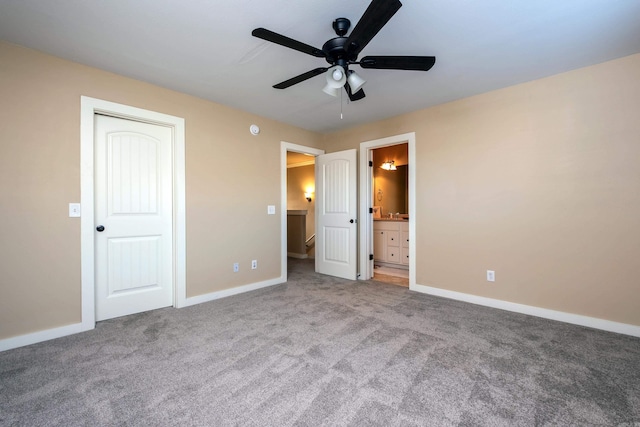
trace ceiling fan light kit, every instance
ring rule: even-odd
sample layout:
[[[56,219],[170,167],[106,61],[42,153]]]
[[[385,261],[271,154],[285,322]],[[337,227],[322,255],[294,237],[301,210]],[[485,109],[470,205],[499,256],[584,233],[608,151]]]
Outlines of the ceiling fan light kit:
[[[332,67],[333,71],[332,70],[331,76],[334,81],[340,82],[342,81],[344,76],[344,72],[338,67]]]
[[[363,68],[372,69],[427,71],[435,64],[435,56],[365,56],[358,61],[358,56],[366,46],[400,8],[403,4],[398,0],[372,0],[370,4],[348,37],[346,35],[352,25],[348,18],[338,18],[333,22],[332,26],[337,36],[325,42],[321,50],[312,46],[263,28],[258,28],[252,31],[252,35],[270,42],[316,57],[325,59],[331,66],[317,68],[272,86],[277,89],[284,89],[307,80],[321,74],[326,73],[327,83],[323,90],[327,94],[337,97],[343,87],[351,101],[356,101],[365,97],[362,87],[366,81],[352,70],[348,69],[350,65],[359,65]]]
[[[340,93],[340,88],[338,88],[332,87],[328,82],[323,89],[323,92],[334,97],[337,97]]]
[[[366,82],[366,80],[365,80],[354,71],[353,70],[349,70],[347,80],[352,91],[354,92],[358,92]]]
[[[323,90],[326,94],[337,97],[339,94],[341,89],[345,84],[347,80],[344,70],[341,66],[337,65],[328,69],[326,73],[326,77],[327,83]]]

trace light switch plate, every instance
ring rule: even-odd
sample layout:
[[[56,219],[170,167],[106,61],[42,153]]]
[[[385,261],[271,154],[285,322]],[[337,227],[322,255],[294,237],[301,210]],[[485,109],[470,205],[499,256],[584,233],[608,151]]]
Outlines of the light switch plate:
[[[69,203],[69,217],[81,217],[81,207],[80,203]]]
[[[275,205],[268,205],[268,215],[275,215],[276,211]]]

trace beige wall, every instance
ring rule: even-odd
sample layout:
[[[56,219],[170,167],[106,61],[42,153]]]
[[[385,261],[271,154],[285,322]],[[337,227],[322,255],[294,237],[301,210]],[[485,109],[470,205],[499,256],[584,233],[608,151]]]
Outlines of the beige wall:
[[[0,42],[0,302],[0,339],[80,322],[80,221],[68,217],[67,203],[80,201],[80,95],[84,95],[183,117],[186,121],[187,296],[194,296],[280,276],[280,216],[266,216],[267,204],[280,205],[280,140],[333,151],[358,147],[360,142],[416,131],[417,283],[456,291],[636,325],[640,325],[640,225],[640,78],[640,54],[343,131],[322,136],[203,100]],[[493,285],[485,281],[485,270],[495,269],[497,280]],[[261,134],[254,138],[247,130],[251,122],[261,126]],[[258,259],[260,268],[252,272],[249,268],[250,259]],[[232,262],[241,262],[241,273],[232,274]]]
[[[359,147],[360,142],[416,131],[416,212],[417,283],[423,285],[640,326],[640,122],[640,54],[488,93],[324,136],[327,152]],[[487,269],[496,270],[496,282],[491,284],[485,281]]]
[[[84,95],[186,118],[187,297],[280,277],[280,215],[267,216],[267,205],[280,205],[280,142],[284,140],[307,146],[319,147],[320,135],[200,99],[0,42],[0,219],[0,339],[80,322],[80,220],[68,217],[68,202],[80,202],[80,96]],[[261,126],[261,133],[255,138],[248,130],[251,123]],[[259,260],[259,270],[251,271],[249,265],[252,259]],[[240,262],[240,273],[232,273],[232,262]]]

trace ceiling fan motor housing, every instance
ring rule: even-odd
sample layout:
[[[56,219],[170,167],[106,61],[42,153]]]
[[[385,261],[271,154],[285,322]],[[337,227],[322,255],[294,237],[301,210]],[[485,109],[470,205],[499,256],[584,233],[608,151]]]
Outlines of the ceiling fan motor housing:
[[[357,54],[349,54],[345,48],[347,37],[344,36],[348,31],[351,25],[350,20],[342,17],[334,20],[332,26],[338,37],[329,40],[323,45],[322,50],[325,54],[326,59],[329,64],[342,66],[346,72],[350,61],[355,61],[357,57]]]
[[[325,53],[327,62],[333,65],[340,65],[346,70],[349,63],[356,60],[358,54],[349,54],[345,48],[347,37],[337,37],[327,41],[322,47],[322,51]]]

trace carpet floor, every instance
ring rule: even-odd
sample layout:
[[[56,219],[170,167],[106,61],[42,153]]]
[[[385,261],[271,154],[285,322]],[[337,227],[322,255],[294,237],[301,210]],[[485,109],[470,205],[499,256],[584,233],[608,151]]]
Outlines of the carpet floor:
[[[99,322],[95,330],[0,353],[0,426],[455,426],[538,426],[577,425],[640,426],[640,339],[420,294],[401,287],[373,281],[354,282],[313,273],[313,260],[290,260],[289,279],[287,283],[178,310],[170,308]]]

